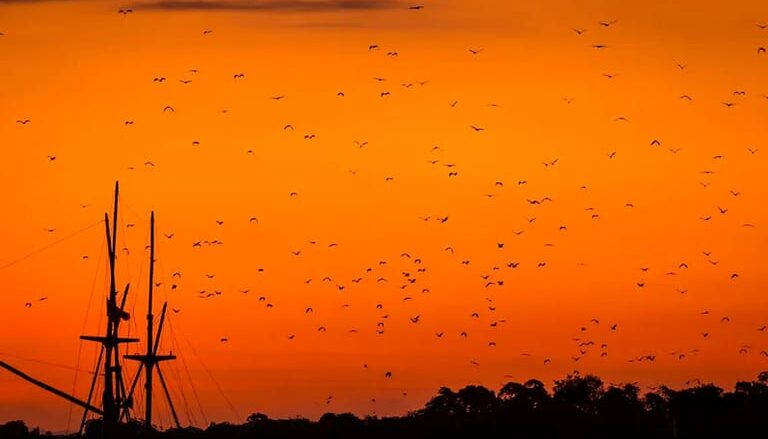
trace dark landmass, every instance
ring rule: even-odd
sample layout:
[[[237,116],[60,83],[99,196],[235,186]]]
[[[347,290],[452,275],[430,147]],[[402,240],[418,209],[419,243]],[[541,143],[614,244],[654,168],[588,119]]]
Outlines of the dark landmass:
[[[636,384],[605,384],[596,376],[575,373],[556,381],[551,394],[539,380],[529,380],[524,383],[510,382],[496,392],[481,386],[470,385],[457,391],[442,387],[422,409],[397,417],[371,417],[359,418],[350,413],[326,413],[317,422],[301,418],[273,420],[260,413],[249,415],[244,424],[212,423],[205,430],[193,427],[143,433],[139,422],[126,425],[116,438],[151,437],[172,439],[309,438],[434,438],[457,437],[470,438],[495,437],[556,439],[564,438],[768,438],[768,372],[761,372],[755,381],[737,382],[732,392],[713,385],[700,383],[678,391],[662,386],[644,394]],[[12,421],[0,426],[0,439],[18,439],[56,436],[28,428],[23,421]],[[87,427],[85,437],[100,438],[100,423],[93,420]]]

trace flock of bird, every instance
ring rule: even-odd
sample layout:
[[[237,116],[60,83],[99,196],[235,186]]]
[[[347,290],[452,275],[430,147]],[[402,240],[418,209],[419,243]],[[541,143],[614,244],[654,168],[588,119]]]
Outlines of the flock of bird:
[[[474,257],[449,241],[436,248],[420,252],[411,250],[367,261],[361,258],[349,261],[349,265],[359,267],[353,276],[332,273],[304,275],[299,270],[307,267],[297,262],[293,270],[295,279],[286,279],[286,283],[311,289],[338,293],[349,299],[341,304],[341,309],[357,309],[353,296],[371,294],[375,305],[365,312],[377,315],[364,327],[337,327],[332,318],[322,322],[315,317],[327,303],[302,303],[292,312],[312,321],[312,332],[321,335],[331,331],[344,332],[351,337],[366,331],[385,338],[393,319],[416,329],[433,316],[429,303],[430,297],[441,293],[433,286],[435,278],[452,276],[454,271],[478,265]],[[517,271],[532,270],[545,277],[551,276],[547,258],[533,259],[524,255],[512,256],[515,243],[494,239],[487,243],[485,252],[503,255],[503,260],[482,267],[471,289],[481,292],[476,306],[450,318],[447,327],[429,330],[435,342],[450,338],[464,340],[482,333],[484,349],[500,349],[512,335],[502,330],[512,320],[502,313],[499,296],[507,295]],[[249,305],[273,313],[283,312],[281,297],[265,292],[257,285],[232,290],[218,284],[217,272],[210,271],[201,276],[178,269],[165,281],[157,280],[155,288],[166,288],[174,318],[180,320],[186,317],[179,295],[194,296],[203,301],[228,301],[235,297],[253,299]],[[585,358],[607,361],[614,358],[612,334],[622,331],[623,323],[596,316],[571,330],[569,339],[571,355],[551,355],[545,348],[515,353],[521,357],[530,358],[543,368],[560,363],[571,369],[578,368]],[[699,260],[681,260],[672,267],[638,266],[635,277],[623,282],[629,291],[640,293],[648,289],[654,272],[667,279],[679,279],[694,265],[718,269],[724,257],[704,249]],[[212,217],[210,223],[212,232],[203,231],[207,236],[182,243],[172,227],[164,227],[161,237],[166,243],[189,248],[191,259],[214,248],[226,252],[227,244],[219,236],[234,220]],[[533,210],[537,215],[526,217],[519,227],[510,226],[504,233],[512,240],[525,234],[551,212],[547,207],[560,201],[555,195],[528,195],[519,207]],[[624,363],[643,364],[653,363],[665,356],[682,363],[706,349],[704,344],[697,344],[669,352],[646,352],[619,358]],[[285,249],[286,256],[295,261],[302,261],[309,255],[320,258],[345,244],[340,240],[313,240]],[[739,324],[728,315],[716,315],[708,308],[684,319],[700,319],[699,340],[703,342],[728,325]],[[451,182],[463,177],[460,160],[447,162],[440,156],[441,146],[424,147],[433,157],[426,162],[427,170],[443,168],[446,176]],[[512,188],[526,189],[531,178],[493,179],[488,189],[476,195],[493,200]],[[457,213],[439,212],[413,218],[414,228],[421,223],[437,227],[451,223]],[[681,222],[711,223],[733,212],[724,204],[712,206],[711,211],[696,218],[680,218]],[[734,355],[768,357],[768,343],[759,348],[750,343],[739,343],[732,348]],[[683,153],[680,146],[667,144],[663,139],[650,137],[646,141],[647,148],[677,155]],[[738,88],[726,99],[714,104],[728,112],[751,92]],[[384,49],[377,43],[361,43],[361,53],[380,53],[389,58],[401,57],[401,50]],[[263,222],[276,220],[246,213],[238,219],[238,227],[259,228]],[[566,220],[552,229],[553,239],[542,245],[547,248],[555,247],[556,236],[573,233]],[[610,39],[610,32],[623,24],[618,20],[603,20],[596,23],[605,39]],[[569,166],[559,157],[548,157],[535,164],[549,170]],[[603,221],[603,212],[593,204],[582,208],[588,222]],[[298,330],[274,336],[295,344],[310,335]],[[210,335],[210,339],[229,347],[237,343],[237,339],[223,332]],[[718,276],[732,283],[740,282],[743,273],[735,269],[724,269]],[[397,380],[398,370],[385,364],[377,368],[383,380]],[[469,121],[464,129],[478,136],[491,134],[490,128]],[[744,159],[759,160],[762,155],[759,148],[745,145],[741,150]],[[466,366],[482,367],[481,353],[466,350]],[[707,190],[716,171],[704,168],[701,172],[700,190]],[[404,89],[427,87],[440,78],[426,80],[401,83]],[[35,125],[34,114],[14,120],[21,131]],[[188,69],[188,76],[176,80],[182,85],[192,87],[199,69]],[[614,50],[610,43],[591,43],[584,41],[585,50]],[[462,56],[481,57],[488,55],[486,48],[470,47]],[[23,300],[23,306],[33,312],[47,297]],[[572,38],[585,38],[595,32],[587,28],[572,28]],[[159,87],[171,82],[168,76],[158,75],[146,80]],[[236,71],[229,80],[246,81],[257,75]],[[295,131],[294,124],[286,123],[274,131],[287,136]],[[126,119],[121,122],[125,130],[140,129],[137,119]],[[46,155],[51,166],[58,166],[64,157],[64,153]],[[357,150],[372,148],[371,141],[350,140]],[[307,143],[320,140],[320,133],[308,132],[300,135]],[[747,218],[739,221],[741,229],[756,229],[759,225]],[[302,192],[286,188],[285,198],[302,200]],[[679,296],[692,294],[685,285],[676,285],[672,290]],[[380,90],[375,99],[395,99],[392,90]],[[399,182],[396,174],[385,175],[381,184],[392,185]],[[276,105],[292,96],[274,94],[267,99]],[[171,115],[177,112],[174,105],[169,104],[154,110]],[[344,100],[349,92],[329,89],[328,95]],[[670,70],[688,71],[690,66],[679,62],[670,64]],[[460,105],[460,101],[447,96],[444,106],[453,109]],[[563,97],[560,105],[572,106],[578,104],[575,97]],[[124,16],[139,14],[140,10],[122,8],[116,12]],[[734,200],[741,200],[742,190],[731,189],[728,195]],[[631,123],[630,116],[618,116],[612,120],[619,124]],[[608,80],[620,81],[621,74],[599,73]],[[450,261],[448,267],[433,263],[436,255]],[[605,152],[606,160],[618,160],[618,150]],[[765,47],[759,46],[753,54],[768,59]],[[145,160],[143,168],[161,168],[154,160]],[[215,38],[214,30],[201,30],[203,38]],[[635,202],[627,201],[622,206],[627,212],[635,209]],[[760,333],[766,332],[768,324],[760,324],[751,330]],[[406,8],[416,14],[425,9],[421,4]],[[199,140],[191,140],[191,148],[208,147]],[[132,251],[126,246],[119,249],[122,257],[128,257]],[[680,101],[695,102],[690,94],[679,95]],[[252,148],[243,151],[247,157],[257,154],[259,150]],[[720,153],[710,158],[721,163],[727,158]],[[261,266],[255,268],[256,276],[264,274],[268,269]],[[590,190],[585,184],[575,189],[583,194]],[[768,25],[758,24],[756,30],[768,32]],[[385,77],[374,77],[375,83],[386,84]],[[58,228],[50,227],[43,232],[55,235]],[[349,172],[354,179],[360,171],[352,168]],[[331,394],[322,403],[331,404],[334,398]],[[129,166],[129,172],[139,171],[137,166]],[[325,318],[335,312],[325,308]],[[135,227],[136,223],[126,223],[125,229]],[[62,299],[53,297],[46,304]],[[370,369],[367,361],[360,367]],[[408,305],[419,302],[418,308]]]

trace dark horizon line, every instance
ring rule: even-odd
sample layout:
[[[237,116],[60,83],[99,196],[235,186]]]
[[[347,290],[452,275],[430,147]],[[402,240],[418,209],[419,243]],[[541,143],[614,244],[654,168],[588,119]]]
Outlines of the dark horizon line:
[[[605,384],[598,376],[575,371],[554,382],[551,393],[539,379],[530,379],[522,383],[511,381],[503,385],[497,392],[480,385],[467,385],[455,392],[448,387],[440,387],[435,395],[420,408],[400,415],[384,416],[373,414],[358,416],[350,412],[326,412],[314,421],[302,416],[272,419],[260,412],[252,413],[240,425],[227,422],[213,422],[205,429],[193,426],[155,431],[161,435],[177,438],[196,437],[247,437],[235,434],[233,430],[257,428],[286,433],[298,429],[310,430],[342,425],[346,429],[380,429],[396,423],[400,429],[426,428],[431,431],[443,424],[459,423],[463,425],[469,422],[475,427],[502,424],[510,417],[529,424],[537,419],[545,424],[529,426],[535,430],[555,421],[559,424],[583,418],[588,420],[591,428],[616,421],[616,417],[639,424],[634,426],[645,430],[655,428],[656,433],[646,437],[668,437],[657,434],[671,422],[675,429],[698,428],[685,423],[707,424],[706,428],[722,428],[725,421],[735,423],[752,432],[768,432],[768,417],[760,416],[768,410],[768,371],[759,372],[754,381],[737,381],[732,391],[698,380],[691,380],[691,386],[674,389],[665,385],[656,386],[642,394],[637,382]],[[0,438],[10,437],[14,438],[41,437],[39,426],[30,431],[23,420],[12,420],[0,425]],[[127,437],[135,437],[143,426],[135,418],[133,424],[126,424],[122,427],[132,431]],[[100,426],[99,419],[89,421],[85,437],[91,437]],[[77,437],[59,432],[52,437]],[[215,433],[233,429],[232,433],[221,436]],[[755,414],[757,419],[750,418],[750,413]],[[701,417],[702,412],[708,420]]]

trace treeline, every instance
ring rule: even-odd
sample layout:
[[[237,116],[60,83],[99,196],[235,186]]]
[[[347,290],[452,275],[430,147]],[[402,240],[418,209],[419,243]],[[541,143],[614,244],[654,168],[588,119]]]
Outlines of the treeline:
[[[493,437],[557,439],[564,438],[768,438],[768,372],[761,372],[755,381],[738,382],[731,392],[709,383],[678,390],[662,386],[644,394],[635,384],[606,385],[597,376],[572,374],[561,380],[557,380],[551,392],[539,380],[530,380],[523,383],[510,382],[496,392],[481,386],[468,386],[456,391],[443,387],[422,409],[397,417],[358,417],[350,413],[327,413],[316,421],[301,418],[289,419],[271,419],[260,413],[250,415],[243,424],[213,423],[204,430],[193,427],[150,432],[152,437],[172,439],[319,438],[436,438],[457,437],[472,438]],[[50,436],[35,430],[30,431],[22,421],[13,421],[0,426],[0,438],[21,439]],[[121,437],[137,437],[144,436],[139,422],[123,426]],[[86,437],[100,439],[100,423],[96,420],[87,426]]]

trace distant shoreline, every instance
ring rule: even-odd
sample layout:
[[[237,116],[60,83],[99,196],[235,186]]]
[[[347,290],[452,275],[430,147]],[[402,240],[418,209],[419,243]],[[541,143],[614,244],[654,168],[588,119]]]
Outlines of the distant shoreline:
[[[768,371],[757,374],[756,381],[738,381],[731,392],[711,384],[699,383],[695,386],[676,390],[661,385],[644,394],[636,384],[605,384],[598,376],[575,373],[556,381],[550,393],[541,381],[532,379],[523,383],[509,382],[496,392],[482,386],[470,385],[456,391],[443,387],[420,409],[401,416],[387,417],[368,416],[361,418],[349,413],[325,413],[316,422],[305,418],[272,419],[261,413],[250,414],[242,424],[212,423],[205,429],[190,427],[151,432],[153,437],[174,438],[314,438],[469,437],[566,438],[721,438],[745,438],[768,437],[768,375]],[[0,426],[0,439],[16,439],[46,437],[77,437],[73,434],[41,432],[38,428],[31,429],[22,421],[10,421]],[[145,437],[140,421],[121,425],[121,431],[115,438]],[[99,419],[88,423],[84,437],[101,438]]]

